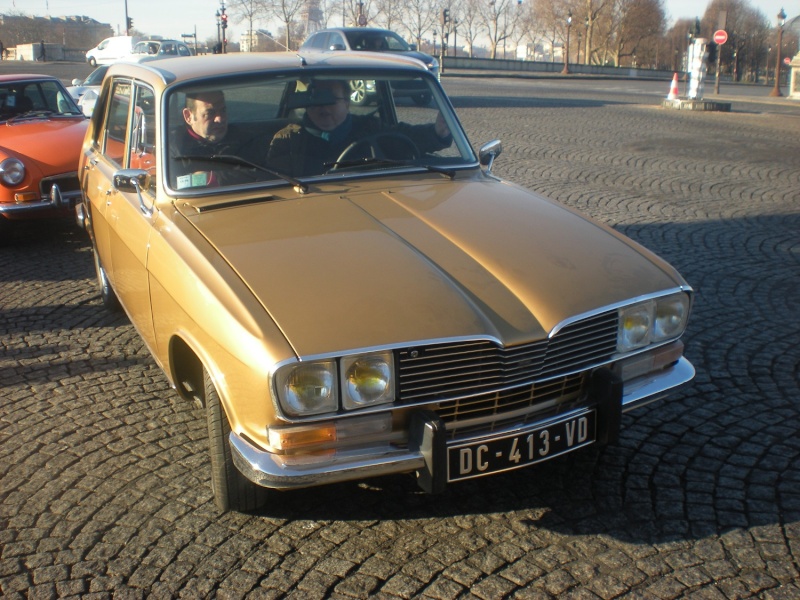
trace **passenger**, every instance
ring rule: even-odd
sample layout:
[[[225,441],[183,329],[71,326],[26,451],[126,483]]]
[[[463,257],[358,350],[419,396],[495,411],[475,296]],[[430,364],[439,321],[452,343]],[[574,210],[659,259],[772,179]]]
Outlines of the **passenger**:
[[[298,176],[322,174],[328,170],[346,148],[359,139],[384,131],[402,134],[411,139],[421,153],[432,152],[448,147],[452,144],[452,136],[442,116],[438,115],[435,123],[419,125],[400,124],[392,128],[385,128],[377,117],[350,114],[350,87],[348,81],[330,80],[318,80],[309,85],[310,102],[300,124],[290,124],[274,135],[269,147],[267,162],[270,167],[286,175]]]

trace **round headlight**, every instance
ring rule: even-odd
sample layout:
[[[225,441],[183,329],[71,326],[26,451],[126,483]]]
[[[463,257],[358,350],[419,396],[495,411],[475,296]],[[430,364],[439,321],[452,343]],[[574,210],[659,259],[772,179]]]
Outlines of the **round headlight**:
[[[684,294],[680,294],[663,299],[657,300],[653,337],[653,341],[661,341],[678,337],[684,330],[688,314],[688,297]]]
[[[293,416],[300,416],[317,414],[336,411],[338,407],[336,388],[335,363],[331,361],[322,361],[314,363],[296,365],[278,374],[278,390],[281,403],[286,412]]]
[[[343,359],[343,405],[345,409],[352,409],[389,402],[394,400],[392,356],[389,352],[347,359]]]
[[[620,310],[620,316],[617,346],[618,351],[624,352],[645,346],[649,343],[652,320],[653,307],[651,302],[648,302],[624,308]]]
[[[21,161],[15,158],[8,158],[0,163],[0,180],[7,185],[15,186],[21,183],[25,176],[25,166]]]

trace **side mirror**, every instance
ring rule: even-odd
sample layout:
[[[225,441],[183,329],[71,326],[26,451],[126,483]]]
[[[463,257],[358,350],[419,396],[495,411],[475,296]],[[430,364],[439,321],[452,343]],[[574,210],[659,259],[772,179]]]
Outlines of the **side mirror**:
[[[409,47],[411,51],[417,51],[417,45],[415,44],[409,44]]]
[[[71,80],[71,85],[75,86],[79,86],[84,82],[80,79],[76,78]]]
[[[502,153],[502,144],[500,140],[494,140],[483,145],[479,150],[479,158],[480,164],[487,167],[487,172],[491,172],[494,160]]]

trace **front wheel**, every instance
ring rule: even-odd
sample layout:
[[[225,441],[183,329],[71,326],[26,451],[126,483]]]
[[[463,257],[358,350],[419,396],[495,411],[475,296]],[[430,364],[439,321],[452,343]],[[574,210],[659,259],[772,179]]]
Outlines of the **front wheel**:
[[[119,311],[121,307],[119,300],[111,285],[96,249],[93,249],[94,261],[98,286],[100,292],[101,300],[106,309],[113,312]]]
[[[95,58],[93,57],[92,57],[88,59],[88,62],[91,67],[95,67],[97,66],[97,62]]]
[[[211,477],[215,503],[220,511],[249,511],[265,505],[268,490],[251,482],[240,473],[233,463],[229,438],[232,430],[216,389],[207,371],[203,369],[204,394],[209,436],[209,448],[211,463]]]

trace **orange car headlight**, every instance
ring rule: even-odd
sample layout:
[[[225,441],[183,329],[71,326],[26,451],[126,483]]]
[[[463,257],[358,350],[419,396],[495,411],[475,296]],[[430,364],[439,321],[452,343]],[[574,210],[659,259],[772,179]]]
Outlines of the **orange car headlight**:
[[[22,182],[25,176],[25,166],[19,159],[13,158],[8,158],[0,162],[0,181],[9,186],[17,186]]]

